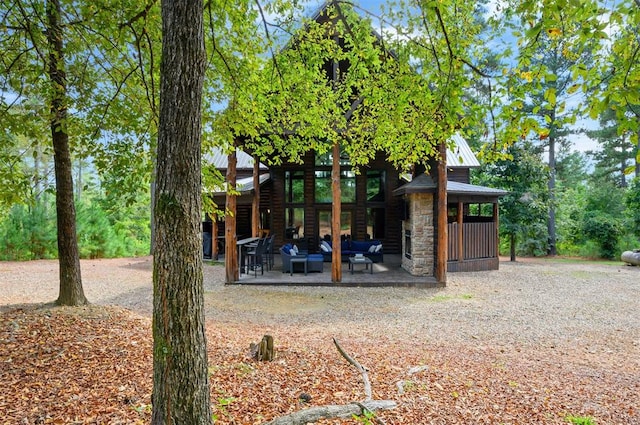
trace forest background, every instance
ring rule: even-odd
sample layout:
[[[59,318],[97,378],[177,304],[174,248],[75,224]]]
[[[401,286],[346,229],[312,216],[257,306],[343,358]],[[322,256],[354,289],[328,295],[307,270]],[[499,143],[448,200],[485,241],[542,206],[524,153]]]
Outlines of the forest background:
[[[509,190],[510,194],[501,200],[501,253],[507,254],[511,245],[518,256],[554,254],[595,258],[617,258],[622,251],[640,247],[640,197],[637,100],[601,96],[615,80],[610,68],[594,65],[591,71],[601,73],[598,85],[587,84],[587,74],[576,71],[576,63],[597,64],[604,51],[612,59],[638,53],[632,46],[626,54],[616,43],[637,44],[637,8],[629,1],[629,16],[606,20],[601,30],[604,44],[582,44],[579,50],[567,29],[546,31],[528,56],[522,54],[525,50],[518,42],[522,16],[508,15],[494,2],[479,5],[475,17],[482,22],[487,49],[482,52],[483,78],[462,96],[475,99],[486,108],[464,111],[470,115],[484,113],[484,124],[463,131],[484,165],[473,173],[473,182]],[[70,81],[77,84],[71,94],[72,154],[80,257],[93,258],[147,255],[150,249],[151,186],[157,122],[160,22],[156,3],[152,3],[137,19],[113,19],[112,27],[103,24],[94,31],[110,31],[110,51],[97,38],[89,40],[81,30],[70,32],[69,52],[88,41],[97,42],[92,59],[70,65]],[[57,257],[53,152],[48,139],[48,120],[43,100],[46,94],[38,80],[37,67],[29,68],[5,55],[2,64],[2,97],[0,153],[0,260],[24,260]],[[250,1],[231,16],[229,9],[218,15],[239,26],[234,31],[271,41],[270,50],[279,44],[278,31],[294,16],[308,16],[319,4],[306,3],[279,16],[279,2],[270,2],[263,11]],[[231,94],[223,82],[209,82],[203,151],[225,139],[213,131],[224,118],[220,107]],[[383,33],[392,29],[385,27],[392,6],[365,1],[355,9]],[[519,137],[510,140],[505,123],[516,114],[521,124]],[[203,165],[205,189],[220,183],[221,175]],[[8,53],[14,49],[11,28],[4,25],[0,43]],[[132,73],[127,84],[116,88],[113,73]],[[594,149],[576,149],[573,140],[592,139]],[[16,3],[3,0],[0,12],[8,17]],[[631,84],[638,79],[630,67],[624,75]],[[17,87],[14,75],[19,71],[28,76]],[[218,69],[233,68],[235,63],[217,63]],[[86,68],[83,75],[71,74],[82,66]],[[100,13],[107,14],[117,8],[112,5]],[[497,103],[504,105],[500,113],[495,112]],[[528,90],[526,96],[518,96],[518,91]],[[101,4],[81,6],[99,9]],[[251,65],[267,60],[264,55]],[[96,11],[95,19],[105,19]],[[215,60],[223,62],[224,53]]]

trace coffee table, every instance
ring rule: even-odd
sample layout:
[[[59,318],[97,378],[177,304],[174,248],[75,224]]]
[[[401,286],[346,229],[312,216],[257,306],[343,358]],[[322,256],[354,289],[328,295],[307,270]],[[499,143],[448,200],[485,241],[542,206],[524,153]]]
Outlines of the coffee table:
[[[356,264],[364,264],[365,266],[365,270],[369,270],[371,275],[373,272],[373,262],[370,258],[366,257],[357,257],[353,256],[355,257],[349,257],[349,268],[352,274],[354,273],[354,269]]]

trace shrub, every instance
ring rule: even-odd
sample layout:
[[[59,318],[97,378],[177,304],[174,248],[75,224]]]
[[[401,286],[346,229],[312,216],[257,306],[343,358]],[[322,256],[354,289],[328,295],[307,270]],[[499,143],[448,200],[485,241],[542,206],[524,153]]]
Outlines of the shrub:
[[[618,253],[618,240],[621,235],[621,225],[620,221],[608,215],[594,211],[590,211],[584,214],[583,223],[583,232],[585,237],[597,243],[600,249],[600,256],[604,258],[611,259],[615,258]]]

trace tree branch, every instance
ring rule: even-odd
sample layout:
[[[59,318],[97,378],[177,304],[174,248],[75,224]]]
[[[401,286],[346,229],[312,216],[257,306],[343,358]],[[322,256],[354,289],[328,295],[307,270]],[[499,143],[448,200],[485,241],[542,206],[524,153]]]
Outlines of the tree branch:
[[[392,409],[398,406],[394,402],[389,400],[373,401],[374,400],[362,403],[354,403],[343,405],[330,405],[313,407],[295,412],[288,415],[277,418],[264,425],[301,425],[313,422],[325,418],[342,418],[351,417],[354,415],[362,415],[368,412],[374,412],[378,410]]]
[[[145,7],[145,8],[135,15],[132,18],[125,22],[120,24],[119,28],[122,29],[125,27],[133,25],[138,20],[146,17],[151,9],[154,5],[156,1],[157,0],[151,0]]]
[[[284,88],[284,78],[278,65],[274,51],[273,52],[272,42],[268,28],[267,21],[262,7],[259,0],[254,0],[257,6],[262,20],[265,32],[265,35],[267,39],[272,58],[273,63],[280,80],[281,87]]]
[[[365,402],[371,401],[372,397],[372,393],[371,386],[366,369],[358,362],[346,353],[343,349],[338,342],[336,338],[333,338],[333,341],[340,354],[352,365],[361,373],[364,385],[365,398]]]
[[[205,8],[208,12],[209,28],[211,32],[212,42],[212,47],[214,52],[219,56],[228,72],[228,74],[233,84],[237,88],[241,87],[237,82],[234,73],[222,52],[218,48],[216,41],[215,29],[213,19],[213,13],[211,9],[211,1],[208,1],[205,6]]]

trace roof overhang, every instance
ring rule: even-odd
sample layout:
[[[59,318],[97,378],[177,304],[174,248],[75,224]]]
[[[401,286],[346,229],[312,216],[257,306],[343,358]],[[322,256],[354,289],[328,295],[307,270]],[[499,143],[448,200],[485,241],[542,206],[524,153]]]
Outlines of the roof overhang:
[[[451,181],[447,181],[447,196],[453,198],[478,198],[495,199],[508,194],[509,191],[481,186]],[[437,188],[437,184],[430,175],[423,173],[418,176],[408,183],[394,190],[393,194],[398,196],[415,193],[435,193]]]

